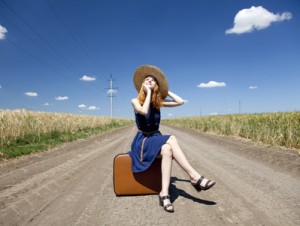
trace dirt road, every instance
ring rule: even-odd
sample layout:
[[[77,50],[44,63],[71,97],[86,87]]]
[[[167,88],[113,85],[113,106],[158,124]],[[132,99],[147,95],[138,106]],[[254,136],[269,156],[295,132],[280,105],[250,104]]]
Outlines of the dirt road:
[[[171,214],[164,211],[158,204],[158,195],[122,197],[116,197],[113,188],[113,157],[117,154],[129,151],[131,141],[136,131],[134,125],[107,134],[66,144],[58,148],[36,155],[29,156],[8,162],[0,164],[0,225],[149,225],[300,225],[300,158],[297,152],[262,146],[232,138],[218,137],[190,130],[164,126],[161,127],[161,132],[176,135],[178,140],[191,163],[201,173],[207,177],[215,179],[217,183],[211,190],[198,193],[189,183],[187,175],[180,169],[175,161],[172,169],[171,198],[176,212]]]

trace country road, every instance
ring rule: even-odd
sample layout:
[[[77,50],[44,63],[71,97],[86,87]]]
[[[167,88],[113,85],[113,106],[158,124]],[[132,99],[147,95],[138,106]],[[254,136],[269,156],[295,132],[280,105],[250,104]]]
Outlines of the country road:
[[[87,139],[65,144],[55,149],[42,153],[23,157],[18,159],[0,163],[0,225],[36,225],[40,226],[57,225],[196,225],[300,225],[300,155],[295,151],[263,146],[247,141],[234,138],[221,137],[185,129],[168,126],[161,126],[161,133],[175,135],[191,163],[201,174],[214,180],[218,183],[210,190],[197,193],[188,181],[187,175],[180,169],[174,160],[170,192],[172,201],[175,209],[175,213],[167,213],[158,204],[158,195],[116,197],[114,193],[113,184],[113,159],[116,154],[129,151],[131,142],[135,134],[136,130],[134,126],[130,126]]]

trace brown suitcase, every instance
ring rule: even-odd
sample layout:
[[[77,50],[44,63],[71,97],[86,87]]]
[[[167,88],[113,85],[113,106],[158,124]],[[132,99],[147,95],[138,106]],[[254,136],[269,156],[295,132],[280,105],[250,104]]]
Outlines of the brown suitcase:
[[[132,162],[130,157],[128,153],[122,153],[124,154],[119,154],[115,156],[114,160],[113,169],[113,173],[114,191],[117,196],[126,195],[135,195],[158,194],[161,189],[161,156],[156,158],[152,165],[146,171],[138,173],[133,173],[131,167]]]

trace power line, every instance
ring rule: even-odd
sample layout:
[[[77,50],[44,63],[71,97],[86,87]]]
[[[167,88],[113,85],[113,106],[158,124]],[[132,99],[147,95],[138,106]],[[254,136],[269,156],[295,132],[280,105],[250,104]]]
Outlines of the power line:
[[[75,84],[81,86],[83,88],[85,88],[78,83],[73,80],[72,80],[67,77],[62,73],[57,70],[45,62],[43,61],[39,58],[32,54],[20,45],[13,41],[9,39],[7,39],[10,43],[14,45],[23,51],[27,54],[31,56],[33,58],[40,62],[48,67],[56,73],[62,75],[62,77],[69,81],[70,81]],[[95,93],[88,89],[87,88],[88,92],[89,92],[94,95]]]
[[[31,37],[27,34],[15,24],[10,20],[4,16],[2,15],[0,15],[3,18],[9,23],[13,26],[25,36],[23,37],[27,37],[30,40],[36,45],[48,54],[52,59],[54,58],[58,60],[58,61],[64,65],[69,67],[76,72],[80,74],[75,68],[73,68],[72,64],[64,57],[62,58],[66,61],[64,62],[59,58],[47,49],[44,47],[38,42],[37,42]],[[16,43],[15,45],[17,46]]]
[[[23,1],[24,5],[38,18],[39,22],[42,22],[47,28],[48,29],[53,33],[56,33],[50,25],[46,23],[44,19],[34,11],[30,5],[25,1]],[[63,57],[64,60],[72,67],[73,67],[72,69],[77,72],[77,73],[82,74],[82,72],[79,72],[78,68],[77,70],[76,67],[71,62],[66,59],[68,58]],[[70,50],[74,53],[72,54],[76,53],[72,50],[74,49],[68,49]],[[68,45],[64,45],[65,48]],[[59,40],[62,42],[63,42],[63,40]]]
[[[52,57],[57,59],[58,60],[62,63],[69,66],[71,69],[80,74],[82,74],[77,70],[76,70],[72,64],[52,45],[35,29],[24,19],[13,9],[3,0],[1,2],[20,20],[32,31],[53,51],[57,54],[60,58],[55,57],[51,52],[36,42],[21,29],[13,23],[8,19],[2,15],[1,16],[18,29],[24,36],[28,38],[48,54]],[[79,85],[84,88],[81,84],[78,83],[71,79],[70,79],[64,74],[60,72],[50,65],[34,55],[27,50],[23,47],[15,42],[7,38],[8,41],[15,46],[20,49],[24,52],[40,62],[48,67],[56,73],[60,74],[66,79],[72,82],[77,85]],[[90,88],[89,90],[88,88],[88,92],[91,92]],[[65,62],[61,61],[62,58]],[[95,94],[94,92],[93,95]]]
[[[91,51],[89,51],[85,48],[83,46],[76,36],[65,22],[62,17],[53,6],[50,2],[51,1],[47,0],[46,1],[52,10],[59,20],[66,30],[66,31],[70,33],[70,35],[73,39],[78,45],[82,50],[89,60],[90,63],[93,63],[94,68],[97,70],[98,70],[97,64],[96,64],[94,59],[93,59],[89,53]]]
[[[17,12],[10,7],[4,0],[2,0],[3,4],[8,8],[9,8],[11,12],[13,12],[14,15],[19,19],[32,31],[49,47],[59,56],[63,59],[70,64],[70,63],[62,54],[57,51],[55,47],[46,40],[39,32],[35,29],[25,20],[20,16],[19,16]]]

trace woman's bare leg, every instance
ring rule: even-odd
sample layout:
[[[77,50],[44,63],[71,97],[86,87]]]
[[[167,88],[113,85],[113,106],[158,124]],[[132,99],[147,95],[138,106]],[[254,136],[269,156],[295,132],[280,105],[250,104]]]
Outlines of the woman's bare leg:
[[[196,183],[197,181],[201,176],[190,164],[186,158],[184,154],[179,145],[175,136],[171,136],[167,142],[171,147],[173,156],[175,160],[181,167],[189,176],[192,183]],[[203,181],[203,183],[204,185],[207,181],[206,177]]]
[[[172,160],[173,156],[171,148],[169,144],[164,144],[161,149],[162,161],[161,165],[162,177],[162,189],[160,193],[161,198],[162,197],[168,195],[169,195],[169,188],[171,175],[172,165]],[[171,203],[170,200],[166,199],[163,204],[164,206]],[[173,209],[173,206],[170,206],[166,209],[170,210]]]

